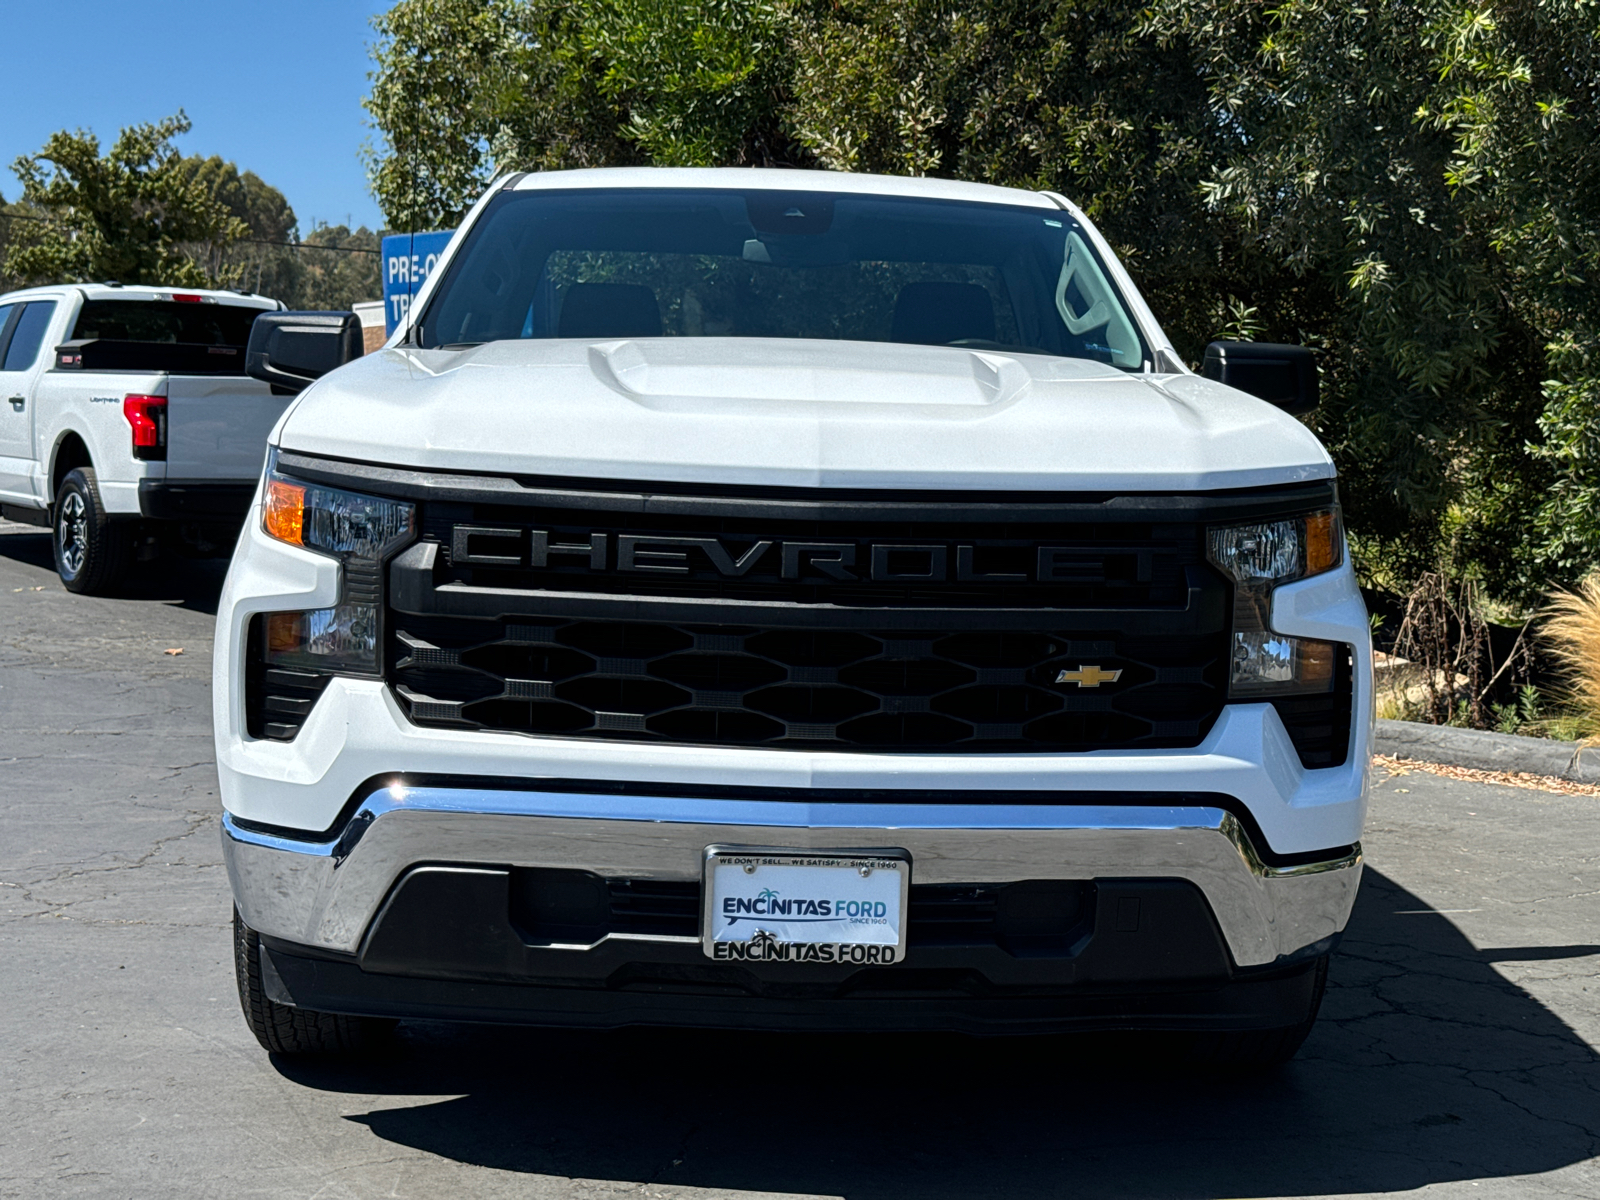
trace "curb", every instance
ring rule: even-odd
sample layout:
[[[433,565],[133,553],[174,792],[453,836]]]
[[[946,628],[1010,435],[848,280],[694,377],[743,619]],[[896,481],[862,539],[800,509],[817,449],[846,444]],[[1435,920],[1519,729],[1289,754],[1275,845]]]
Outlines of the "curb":
[[[1403,721],[1379,719],[1376,724],[1373,752],[1456,766],[1494,771],[1526,773],[1600,785],[1600,747],[1581,751],[1575,743]]]

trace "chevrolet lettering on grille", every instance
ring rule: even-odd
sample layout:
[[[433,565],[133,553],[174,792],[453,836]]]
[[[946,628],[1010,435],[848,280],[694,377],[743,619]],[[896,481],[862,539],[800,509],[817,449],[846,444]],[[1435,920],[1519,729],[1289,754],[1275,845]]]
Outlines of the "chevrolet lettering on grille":
[[[797,540],[766,538],[734,543],[715,538],[596,532],[581,534],[549,530],[460,524],[451,527],[451,564],[464,567],[557,569],[681,576],[710,571],[730,580],[757,577],[841,582],[1018,584],[1023,583],[1078,585],[1104,583],[1110,557],[1124,559],[1129,582],[1148,583],[1152,577],[1154,553],[1145,548],[1051,546],[1024,547],[1005,564],[982,560],[983,547],[959,543],[902,543],[843,540]]]

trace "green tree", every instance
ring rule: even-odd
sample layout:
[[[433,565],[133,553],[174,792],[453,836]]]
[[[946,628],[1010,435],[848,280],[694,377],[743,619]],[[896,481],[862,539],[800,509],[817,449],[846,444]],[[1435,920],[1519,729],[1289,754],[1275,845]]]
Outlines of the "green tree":
[[[1261,253],[1255,241],[1204,203],[1199,184],[1230,143],[1230,131],[1208,109],[1206,83],[1188,46],[1177,39],[1163,44],[1140,26],[1148,5],[1127,0],[912,0],[889,6],[865,0],[818,0],[792,24],[793,67],[787,115],[797,137],[825,167],[895,174],[937,175],[1061,192],[1082,206],[1118,249],[1184,358],[1198,364],[1206,342],[1243,320],[1262,335],[1297,341],[1326,303],[1322,281],[1302,279]]]
[[[403,0],[373,20],[378,36],[371,94],[364,102],[382,138],[368,153],[369,179],[391,229],[410,232],[455,225],[497,170],[581,167],[640,160],[620,132],[615,112],[602,95],[580,40],[581,5],[526,0]]]
[[[1600,293],[1600,147],[1593,133],[1600,124],[1600,10],[1590,3],[1524,0],[1493,9],[1445,11],[1431,33],[1441,63],[1440,94],[1419,119],[1431,121],[1452,136],[1451,183],[1470,221],[1482,227],[1495,255],[1497,287],[1512,318],[1506,341],[1523,373],[1509,381],[1504,434],[1467,476],[1466,548],[1503,590],[1534,596],[1553,582],[1573,584],[1600,562]],[[1531,523],[1537,537],[1522,536]]]
[[[40,153],[19,157],[12,168],[23,183],[22,202],[46,221],[14,222],[6,252],[4,273],[27,283],[114,279],[127,283],[197,286],[233,283],[232,274],[213,275],[182,247],[200,245],[224,249],[246,235],[249,228],[208,192],[204,182],[187,172],[170,140],[190,129],[189,119],[181,113],[158,122],[127,127],[103,157],[97,137],[85,131],[53,133]]]
[[[292,294],[282,297],[291,308],[313,310],[347,310],[359,302],[381,299],[381,236],[362,226],[353,231],[344,225],[332,226],[323,225],[315,228],[299,242],[294,252],[299,266],[298,286]]]
[[[40,215],[32,212],[27,206],[19,203],[8,203],[0,194],[0,289],[7,290],[22,286],[24,281],[11,274],[5,267],[6,257],[12,241],[12,229],[22,230],[21,236],[26,239],[28,226],[36,221]]]
[[[794,150],[777,103],[787,85],[788,65],[786,38],[790,24],[782,7],[764,0],[701,0],[688,4],[670,0],[602,0],[590,6],[579,39],[598,78],[598,93],[612,104],[620,131],[653,164],[667,166],[771,165],[789,160]]]
[[[392,226],[454,224],[496,170],[650,162],[662,165],[789,165],[958,176],[1021,186],[1058,188],[1083,203],[1128,257],[1185,355],[1197,362],[1204,343],[1249,308],[1263,330],[1295,335],[1309,326],[1303,310],[1321,300],[1322,280],[1297,278],[1254,251],[1235,225],[1204,206],[1198,184],[1227,141],[1207,112],[1207,87],[1187,49],[1162,46],[1137,27],[1146,7],[1126,0],[912,0],[889,6],[866,0],[711,0],[687,5],[655,0],[604,0],[578,8],[523,0],[402,0],[382,18],[370,109],[387,142],[373,157],[375,189]],[[567,123],[565,140],[548,132],[552,113]]]
[[[282,193],[256,176],[217,156],[206,158],[194,156],[182,160],[181,169],[248,229],[246,236],[228,245],[196,244],[183,247],[185,252],[198,259],[212,277],[232,277],[249,290],[275,298],[296,309],[347,309],[356,302],[381,298],[380,236],[364,227],[352,231],[345,226],[318,225],[301,238],[296,215]]]
[[[379,36],[371,95],[364,101],[382,140],[368,155],[371,184],[391,227],[408,231],[455,225],[494,175],[509,170],[543,170],[615,165],[772,165],[811,160],[792,137],[780,103],[788,82],[788,10],[766,0],[703,0],[688,5],[664,0],[606,0],[585,4],[545,0],[403,0],[373,21]]]
[[[1167,44],[1180,40],[1198,48],[1211,112],[1236,130],[1236,142],[1201,180],[1209,206],[1257,238],[1270,260],[1331,284],[1334,303],[1314,330],[1330,349],[1324,360],[1327,401],[1315,420],[1340,465],[1355,527],[1416,564],[1446,549],[1504,594],[1527,597],[1600,561],[1594,457],[1596,293],[1600,168],[1596,151],[1599,9],[1567,0],[1520,0],[1492,8],[1433,0],[1361,8],[1330,0],[1161,0],[1147,27]]]
[[[218,156],[203,158],[197,155],[181,159],[180,170],[247,228],[244,236],[224,244],[206,243],[183,245],[182,252],[198,261],[212,279],[226,278],[251,291],[280,298],[294,292],[299,285],[297,260],[292,246],[297,230],[297,218],[283,194],[249,171],[240,172],[237,165]]]
[[[711,0],[675,5],[664,0],[403,0],[383,19],[371,110],[388,143],[373,159],[378,195],[391,222],[404,227],[454,223],[495,170],[634,162],[712,165],[766,163],[965,178],[1062,192],[1080,204],[1116,246],[1184,358],[1196,365],[1207,341],[1220,335],[1300,342],[1320,348],[1324,404],[1311,420],[1337,458],[1349,520],[1362,546],[1401,577],[1444,560],[1520,600],[1600,564],[1600,127],[1600,6],[1588,0],[1400,0],[1374,8],[1332,0]]]

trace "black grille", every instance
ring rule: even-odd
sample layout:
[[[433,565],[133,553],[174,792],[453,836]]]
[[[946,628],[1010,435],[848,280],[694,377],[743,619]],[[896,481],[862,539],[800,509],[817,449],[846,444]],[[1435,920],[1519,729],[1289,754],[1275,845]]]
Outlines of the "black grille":
[[[1343,765],[1348,755],[1353,711],[1353,666],[1349,654],[1345,653],[1336,660],[1334,687],[1331,692],[1314,696],[1278,698],[1272,702],[1295,747],[1303,766],[1309,769]]]
[[[1303,512],[1335,501],[1331,484],[1198,495],[993,495],[662,486],[432,474],[294,460],[293,470],[416,500],[421,539],[389,565],[384,672],[409,717],[417,724],[559,736],[700,744],[903,751],[1035,751],[1194,747],[1204,738],[1225,704],[1229,588],[1203,558],[1206,525]],[[1341,761],[1348,738],[1347,689],[1337,696],[1279,706],[1307,766]]]
[[[619,877],[605,878],[588,871],[568,869],[521,868],[512,870],[509,895],[511,921],[526,941],[535,944],[590,944],[609,934],[697,937],[700,918],[700,883]]]
[[[1026,881],[1007,884],[913,885],[910,890],[907,931],[909,944],[916,946],[997,944],[1015,955],[1070,953],[1089,932],[1093,924],[1095,889],[1091,883],[1066,881]]]
[[[279,741],[293,741],[331,677],[324,673],[269,667],[264,662],[264,619],[258,614],[251,619],[247,635],[245,710],[247,732],[253,737]]]
[[[391,680],[414,721],[424,724],[558,735],[713,744],[851,747],[865,749],[1085,749],[1112,746],[1174,747],[1196,745],[1219,713],[1223,697],[1226,643],[1221,633],[1166,637],[1028,631],[771,629],[614,621],[493,621],[393,615]]]
[[[627,878],[607,878],[610,914],[609,931],[651,935],[696,936],[700,922],[701,890],[698,883]]]

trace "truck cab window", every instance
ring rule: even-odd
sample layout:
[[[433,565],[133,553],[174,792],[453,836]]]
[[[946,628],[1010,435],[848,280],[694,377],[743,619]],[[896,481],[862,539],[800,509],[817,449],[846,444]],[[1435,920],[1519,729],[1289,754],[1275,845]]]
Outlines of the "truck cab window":
[[[0,370],[8,372],[28,370],[34,365],[56,306],[53,301],[27,303],[15,324]]]
[[[259,309],[240,305],[190,303],[133,299],[121,300],[88,300],[80,311],[72,335],[73,340],[94,339],[129,342],[216,346],[243,346],[248,343],[250,330]]]

